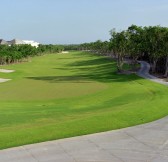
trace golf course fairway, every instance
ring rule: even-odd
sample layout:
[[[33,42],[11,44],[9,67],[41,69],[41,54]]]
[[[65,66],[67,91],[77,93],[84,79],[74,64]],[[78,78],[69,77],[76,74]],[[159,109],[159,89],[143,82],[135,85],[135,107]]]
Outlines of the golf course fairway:
[[[3,149],[27,144],[58,139],[106,131],[132,126],[148,122],[161,118],[168,115],[168,87],[146,80],[135,75],[124,75],[116,73],[116,63],[109,58],[78,51],[80,52],[71,52],[67,54],[49,54],[32,58],[29,62],[4,66],[1,68],[16,70],[12,73],[0,73],[0,78],[13,79],[4,83],[0,83],[0,149]]]

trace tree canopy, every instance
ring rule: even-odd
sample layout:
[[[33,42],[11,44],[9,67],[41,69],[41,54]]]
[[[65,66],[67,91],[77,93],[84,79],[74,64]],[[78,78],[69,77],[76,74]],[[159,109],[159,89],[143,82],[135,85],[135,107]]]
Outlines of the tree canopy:
[[[95,42],[87,43],[82,44],[78,46],[79,51],[80,50],[88,50],[97,53],[101,54],[110,55],[117,60],[117,67],[118,71],[122,71],[124,58],[130,58],[132,61],[132,65],[136,64],[137,60],[144,57],[144,58],[148,58],[149,63],[151,64],[152,70],[153,73],[157,72],[157,67],[161,66],[160,65],[164,66],[163,70],[165,74],[163,75],[168,78],[168,29],[167,27],[155,26],[147,26],[143,27],[134,25],[131,25],[125,30],[117,32],[114,28],[110,32],[111,37],[109,41],[105,41],[105,42],[99,40]]]
[[[60,45],[39,45],[39,47],[37,48],[30,45],[22,44],[20,45],[10,45],[12,46],[4,45],[0,45],[0,65],[8,64],[13,63],[21,62],[26,60],[31,57],[39,55],[42,55],[46,53],[58,53],[64,50],[64,47]]]

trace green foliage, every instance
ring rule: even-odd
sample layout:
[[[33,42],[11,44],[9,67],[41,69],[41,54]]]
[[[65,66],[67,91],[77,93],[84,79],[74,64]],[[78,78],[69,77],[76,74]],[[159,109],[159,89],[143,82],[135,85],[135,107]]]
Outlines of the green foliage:
[[[39,45],[39,47],[37,48],[30,45],[25,45],[25,44],[23,45],[10,45],[12,46],[4,45],[0,45],[0,65],[8,64],[13,63],[22,62],[24,58],[25,59],[38,55],[41,55],[45,53],[58,53],[64,50],[63,46],[59,45]]]
[[[77,50],[81,49],[79,47],[81,46],[77,44],[70,44],[68,45],[62,45],[65,51],[70,51]]]
[[[79,48],[80,50],[89,51],[95,52],[101,54],[105,54],[109,52],[109,42],[107,41],[102,42],[101,40],[97,40],[96,42],[86,43],[82,43],[84,44],[79,45]]]
[[[39,45],[38,50],[40,53],[58,53],[63,51],[64,49],[65,48],[61,45],[54,45],[51,44],[47,45]]]
[[[117,59],[117,67],[118,71],[122,71],[123,69],[123,62],[125,57],[129,57],[132,61],[132,64],[136,65],[138,59],[143,57],[145,55],[148,57],[151,64],[152,70],[154,72],[156,72],[156,68],[158,60],[160,59],[164,59],[165,65],[165,75],[167,78],[168,74],[168,29],[167,27],[155,26],[142,27],[140,26],[132,25],[126,30],[125,30],[118,32],[114,29],[110,31],[111,38],[110,41],[107,41],[103,42],[99,40],[95,42],[88,43],[84,43],[75,47],[77,48],[75,49],[89,51],[100,54],[104,55],[108,55],[112,56]]]

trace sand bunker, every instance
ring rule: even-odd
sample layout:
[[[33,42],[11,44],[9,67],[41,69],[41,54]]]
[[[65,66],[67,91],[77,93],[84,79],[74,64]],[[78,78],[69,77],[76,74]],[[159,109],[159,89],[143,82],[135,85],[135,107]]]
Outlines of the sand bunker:
[[[4,69],[0,69],[0,72],[5,73],[11,73],[15,71],[16,70],[10,70]],[[12,79],[8,79],[0,78],[0,83],[6,82],[11,80]]]
[[[63,54],[70,53],[67,51],[62,51]]]
[[[6,82],[12,80],[10,79],[6,79],[0,78],[0,83]]]
[[[10,70],[4,69],[0,69],[0,72],[5,73],[11,73],[15,71],[16,70]]]

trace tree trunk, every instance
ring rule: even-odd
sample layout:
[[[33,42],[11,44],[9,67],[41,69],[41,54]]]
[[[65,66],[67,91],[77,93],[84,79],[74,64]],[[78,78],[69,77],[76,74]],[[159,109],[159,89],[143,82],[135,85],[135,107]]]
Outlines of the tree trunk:
[[[167,78],[168,76],[168,54],[166,58],[165,73],[164,76],[165,77]]]
[[[118,55],[117,62],[117,68],[118,72],[121,72],[122,71],[123,61],[123,57],[120,55]]]
[[[155,73],[156,72],[156,68],[157,60],[153,60],[152,67],[152,73]]]
[[[136,70],[137,60],[138,58],[137,57],[133,57],[132,62],[132,70],[135,71]]]

